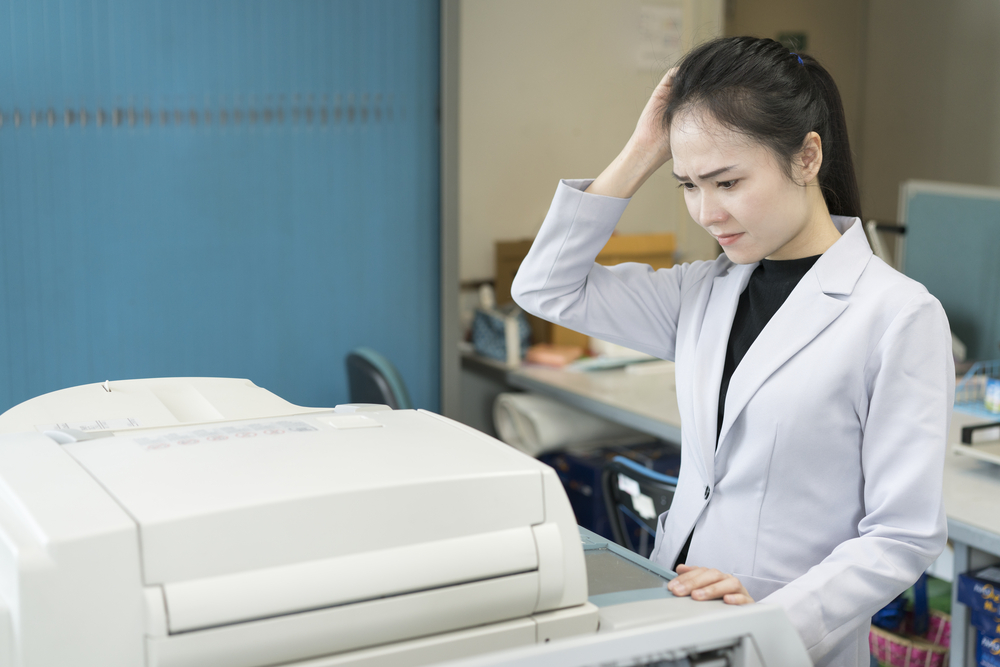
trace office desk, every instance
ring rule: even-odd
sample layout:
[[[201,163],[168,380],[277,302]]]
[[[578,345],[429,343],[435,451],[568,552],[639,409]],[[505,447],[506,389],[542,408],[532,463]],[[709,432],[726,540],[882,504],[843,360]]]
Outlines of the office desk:
[[[949,452],[944,470],[944,499],[948,523],[949,536],[954,547],[953,583],[957,583],[957,574],[1000,561],[1000,466]],[[967,667],[975,665],[975,633],[969,624],[969,609],[956,600],[957,585],[952,588],[952,643],[950,657],[950,667]],[[953,444],[959,442],[962,426],[985,422],[982,417],[971,416],[957,411],[953,415],[950,440]]]
[[[525,366],[507,373],[507,382],[512,386],[546,395],[578,408],[672,442],[680,443],[680,421],[673,373],[640,375],[620,370],[577,373],[541,367]],[[957,574],[1000,560],[1000,466],[948,452],[944,472],[944,499],[950,538],[954,547],[953,581],[957,581]],[[956,601],[953,593],[952,615],[953,629],[950,667],[974,666],[975,636],[969,624],[968,609]],[[984,422],[983,418],[956,412],[952,421],[950,441],[958,443],[962,426]]]
[[[548,396],[582,410],[679,445],[681,440],[680,419],[673,372],[633,374],[621,369],[587,372],[572,372],[538,366],[525,366],[508,372],[507,381],[511,386]]]

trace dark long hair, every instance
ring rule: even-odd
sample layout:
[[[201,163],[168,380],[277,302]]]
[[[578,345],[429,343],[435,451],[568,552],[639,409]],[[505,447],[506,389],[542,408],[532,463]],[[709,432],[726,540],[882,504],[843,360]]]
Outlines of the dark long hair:
[[[667,126],[680,111],[696,107],[705,111],[724,126],[748,136],[771,150],[790,178],[793,158],[800,152],[807,133],[815,131],[820,137],[824,154],[818,180],[830,214],[861,217],[860,197],[849,144],[843,107],[838,89],[829,73],[811,56],[793,53],[774,40],[748,37],[717,38],[698,47],[684,57],[674,78],[670,96],[663,113],[663,121]]]

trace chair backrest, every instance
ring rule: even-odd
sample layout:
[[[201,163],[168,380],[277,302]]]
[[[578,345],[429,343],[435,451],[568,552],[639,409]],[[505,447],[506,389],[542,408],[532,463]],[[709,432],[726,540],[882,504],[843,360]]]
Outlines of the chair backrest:
[[[348,377],[350,399],[351,403],[365,403],[384,404],[394,409],[409,409],[413,407],[404,382],[398,370],[386,357],[369,348],[361,347],[350,352],[345,359]]]
[[[658,517],[669,509],[677,484],[677,478],[666,475],[645,467],[626,457],[616,456],[604,469],[602,483],[607,511],[614,538],[617,543],[645,557],[651,552],[655,539]]]

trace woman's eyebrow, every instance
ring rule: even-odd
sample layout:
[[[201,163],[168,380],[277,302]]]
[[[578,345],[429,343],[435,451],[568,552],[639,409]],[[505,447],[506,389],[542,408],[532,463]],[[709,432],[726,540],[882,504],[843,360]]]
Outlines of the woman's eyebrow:
[[[737,167],[737,165],[731,165],[707,173],[699,176],[699,180],[707,180],[733,169]],[[671,172],[674,178],[679,181],[687,181],[691,180],[687,176],[681,175]]]

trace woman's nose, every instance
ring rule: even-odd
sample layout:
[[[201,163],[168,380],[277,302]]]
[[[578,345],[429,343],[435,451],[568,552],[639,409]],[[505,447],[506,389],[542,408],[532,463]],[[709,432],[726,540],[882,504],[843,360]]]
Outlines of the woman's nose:
[[[702,196],[698,221],[700,225],[706,228],[713,224],[724,222],[728,216],[728,212],[720,204],[715,197],[709,196]]]

